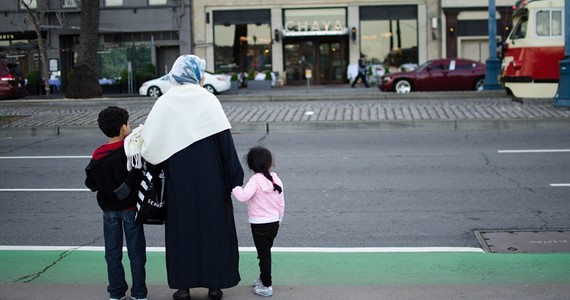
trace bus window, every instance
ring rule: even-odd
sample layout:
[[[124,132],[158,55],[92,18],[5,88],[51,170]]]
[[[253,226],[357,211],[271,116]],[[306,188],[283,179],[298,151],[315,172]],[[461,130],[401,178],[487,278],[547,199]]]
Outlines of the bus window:
[[[562,11],[553,11],[552,14],[552,35],[557,36],[561,36],[562,34]]]
[[[526,36],[528,19],[527,17],[523,17],[516,25],[513,30],[511,35],[511,39],[524,39]]]
[[[538,11],[537,14],[536,25],[537,31],[537,35],[545,37],[556,36],[562,36],[562,11],[552,11],[548,10],[546,11]]]

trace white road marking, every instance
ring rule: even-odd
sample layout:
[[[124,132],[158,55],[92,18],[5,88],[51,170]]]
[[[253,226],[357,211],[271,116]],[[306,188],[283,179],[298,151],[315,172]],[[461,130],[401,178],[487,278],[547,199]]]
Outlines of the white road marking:
[[[273,247],[271,252],[287,252],[291,253],[296,252],[301,253],[305,253],[309,252],[314,253],[415,253],[438,252],[466,252],[485,253],[481,248],[465,247],[363,247],[359,248],[325,247],[322,248],[318,247]],[[75,247],[69,246],[0,246],[0,251],[96,251],[103,252],[105,247],[87,246],[79,246]],[[147,252],[165,252],[165,247],[146,247]],[[255,247],[239,247],[239,252],[256,252]],[[126,251],[126,247],[123,247],[123,251]]]
[[[550,186],[555,187],[570,187],[570,183],[552,183],[554,184],[550,184]]]
[[[532,150],[498,150],[498,153],[557,153],[570,152],[570,149],[536,149]]]

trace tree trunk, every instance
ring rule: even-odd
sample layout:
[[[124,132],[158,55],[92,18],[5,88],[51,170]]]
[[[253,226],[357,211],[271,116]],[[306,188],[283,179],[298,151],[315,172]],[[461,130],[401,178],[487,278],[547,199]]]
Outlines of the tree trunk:
[[[49,77],[50,77],[47,61],[47,49],[45,41],[42,37],[41,30],[41,26],[45,13],[42,5],[40,9],[40,5],[43,3],[39,3],[35,14],[32,10],[26,1],[22,1],[27,13],[28,19],[32,21],[33,27],[38,39],[38,49],[40,58],[41,70],[41,76],[44,83],[45,91],[45,95],[50,95]]]
[[[66,98],[95,98],[102,96],[102,90],[99,84],[97,51],[98,47],[99,23],[99,1],[81,1],[81,23],[78,54],[73,76],[66,91]]]

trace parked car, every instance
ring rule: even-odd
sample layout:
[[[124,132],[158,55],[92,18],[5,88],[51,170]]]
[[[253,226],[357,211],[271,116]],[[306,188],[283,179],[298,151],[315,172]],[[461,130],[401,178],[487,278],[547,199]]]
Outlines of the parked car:
[[[23,73],[20,69],[17,64],[4,61],[0,61],[0,99],[12,99],[26,97],[25,78]]]
[[[159,78],[147,81],[143,83],[139,89],[139,94],[145,96],[158,97],[167,92],[172,85],[169,80],[168,74]],[[230,76],[222,74],[213,74],[206,72],[203,74],[205,75],[204,88],[213,94],[217,94],[221,92],[229,90],[231,85],[230,80]]]
[[[378,86],[381,91],[392,91],[398,93],[408,93],[414,91],[434,91],[457,90],[472,90],[481,91],[483,88],[486,70],[485,64],[475,61],[467,59],[451,58],[432,60],[428,61],[413,71],[408,72],[392,73],[386,74],[382,76]]]

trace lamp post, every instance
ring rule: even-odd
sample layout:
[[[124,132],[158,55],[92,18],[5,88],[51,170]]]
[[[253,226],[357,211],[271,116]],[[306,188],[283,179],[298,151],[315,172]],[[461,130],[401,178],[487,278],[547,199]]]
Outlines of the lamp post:
[[[497,90],[502,88],[499,84],[497,79],[499,74],[500,65],[500,61],[497,57],[496,30],[496,9],[495,0],[489,0],[489,19],[488,23],[489,41],[489,57],[486,61],[486,73],[484,85],[484,90]]]
[[[554,106],[561,106],[570,107],[570,87],[568,86],[570,83],[570,9],[568,5],[567,5],[569,1],[565,1],[564,14],[564,38],[565,36],[564,58],[560,62],[560,74],[558,87],[558,91],[554,98]]]

